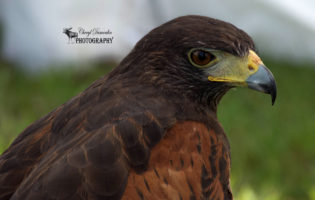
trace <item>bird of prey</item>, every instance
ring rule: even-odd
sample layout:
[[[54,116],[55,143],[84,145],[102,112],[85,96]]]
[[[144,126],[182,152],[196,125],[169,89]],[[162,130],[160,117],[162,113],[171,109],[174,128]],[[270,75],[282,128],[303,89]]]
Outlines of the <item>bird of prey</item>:
[[[253,41],[245,32],[226,22],[202,16],[184,16],[172,20],[154,29],[142,38],[116,68],[107,75],[97,80],[81,93],[26,128],[0,157],[0,200],[55,200],[138,199],[142,200],[175,199],[233,199],[230,184],[230,153],[229,142],[216,116],[218,103],[224,94],[231,88],[238,86],[248,87],[271,95],[273,104],[276,97],[276,85],[273,75],[265,66],[256,53]]]

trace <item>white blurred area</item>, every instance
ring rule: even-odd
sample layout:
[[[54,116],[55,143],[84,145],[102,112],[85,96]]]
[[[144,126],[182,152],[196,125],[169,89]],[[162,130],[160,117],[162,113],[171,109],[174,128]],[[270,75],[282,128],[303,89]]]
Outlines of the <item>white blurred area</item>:
[[[119,62],[131,49],[138,40],[153,28],[176,17],[190,14],[203,15],[227,21],[246,31],[254,40],[260,53],[273,58],[290,62],[315,61],[315,0],[237,0],[222,0],[218,1],[196,0],[158,0],[92,0],[88,1],[78,0],[70,0],[66,1],[58,0],[53,1],[31,0],[1,0],[0,5],[0,20],[2,24],[3,38],[1,54],[3,58],[15,63],[22,67],[32,71],[49,66],[62,66],[69,63],[79,66],[84,63],[99,59]],[[74,32],[79,27],[90,29],[97,27],[110,30],[114,39],[112,44],[68,44],[68,37],[62,32],[64,27],[73,27]]]

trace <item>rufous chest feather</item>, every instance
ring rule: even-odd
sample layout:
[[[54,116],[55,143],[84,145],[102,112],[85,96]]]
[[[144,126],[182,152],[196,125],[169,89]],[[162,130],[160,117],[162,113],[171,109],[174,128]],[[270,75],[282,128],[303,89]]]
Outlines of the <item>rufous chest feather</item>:
[[[206,126],[200,123],[188,121],[187,122],[177,123],[173,128],[168,131],[164,137],[152,150],[148,169],[144,172],[140,174],[131,171],[128,180],[127,186],[122,199],[175,199],[232,199],[229,185],[230,161],[229,148],[225,145],[228,141],[222,141],[226,138],[220,136],[212,130],[208,130]]]

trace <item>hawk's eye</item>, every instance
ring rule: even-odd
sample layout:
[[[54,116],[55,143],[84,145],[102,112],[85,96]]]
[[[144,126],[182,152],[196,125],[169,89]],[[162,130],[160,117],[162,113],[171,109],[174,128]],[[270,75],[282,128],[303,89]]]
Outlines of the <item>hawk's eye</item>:
[[[189,57],[192,64],[198,67],[206,67],[210,62],[215,60],[217,58],[214,55],[209,52],[204,50],[199,50],[200,49],[196,50],[192,50],[190,53]]]

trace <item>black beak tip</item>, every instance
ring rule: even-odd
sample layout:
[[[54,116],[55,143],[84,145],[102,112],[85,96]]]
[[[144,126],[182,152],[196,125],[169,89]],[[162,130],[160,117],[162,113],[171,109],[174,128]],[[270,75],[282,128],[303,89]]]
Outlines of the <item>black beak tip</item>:
[[[272,105],[273,106],[275,102],[277,95],[277,88],[275,80],[273,76],[271,74],[270,79],[270,80],[267,91],[269,91],[266,93],[269,93],[271,95]]]
[[[270,94],[272,103],[272,107],[274,105],[277,95],[277,89],[276,84],[273,78],[271,79],[270,80],[269,84],[265,85],[260,85],[261,91],[267,94]]]
[[[258,86],[257,88],[257,86],[254,88],[255,87],[250,87],[253,88],[257,90],[270,95],[271,96],[272,106],[274,105],[277,95],[277,89],[276,84],[274,80],[273,80],[267,85],[263,85],[263,84]]]
[[[270,96],[271,94],[272,103],[272,107],[274,105],[276,98],[277,94],[277,90],[275,86],[271,91]]]

